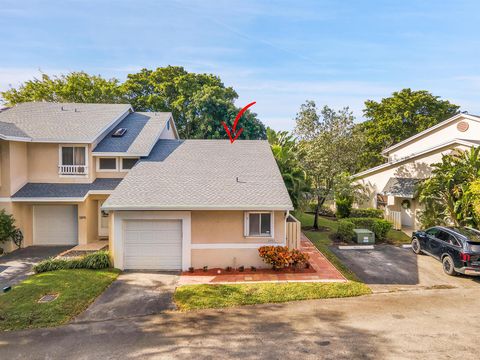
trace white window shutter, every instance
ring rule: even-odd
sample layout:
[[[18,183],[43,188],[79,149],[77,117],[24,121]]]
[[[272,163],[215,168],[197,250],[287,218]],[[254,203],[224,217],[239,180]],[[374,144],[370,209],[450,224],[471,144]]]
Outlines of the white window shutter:
[[[248,231],[249,227],[249,214],[248,212],[244,212],[244,236],[247,237],[249,233]]]

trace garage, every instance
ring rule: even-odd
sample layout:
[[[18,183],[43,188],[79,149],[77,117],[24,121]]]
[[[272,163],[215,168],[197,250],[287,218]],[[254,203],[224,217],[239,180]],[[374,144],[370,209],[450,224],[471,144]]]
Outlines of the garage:
[[[149,220],[124,220],[124,269],[151,270],[180,270],[182,267],[182,221],[175,219],[168,219],[160,220],[153,219]]]
[[[74,245],[78,244],[78,226],[77,205],[33,205],[33,241],[34,245]]]

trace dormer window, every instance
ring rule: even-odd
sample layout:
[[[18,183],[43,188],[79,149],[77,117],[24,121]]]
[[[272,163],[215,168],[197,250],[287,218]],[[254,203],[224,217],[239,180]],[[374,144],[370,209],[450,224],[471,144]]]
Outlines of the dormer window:
[[[87,175],[88,171],[87,162],[87,148],[84,146],[60,146],[60,155],[59,174],[64,175]]]

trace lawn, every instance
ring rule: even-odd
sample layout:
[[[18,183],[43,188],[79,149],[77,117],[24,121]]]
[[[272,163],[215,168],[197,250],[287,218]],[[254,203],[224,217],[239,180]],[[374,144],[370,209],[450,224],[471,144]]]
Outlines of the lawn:
[[[218,285],[188,285],[177,288],[174,297],[176,303],[179,309],[184,311],[209,308],[220,308],[236,306],[269,303],[277,303],[300,300],[317,299],[336,298],[358,296],[372,293],[371,291],[365,284],[357,282],[349,282],[347,283],[268,283],[246,284]]]
[[[56,326],[66,323],[73,317],[84,311],[92,301],[106,289],[118,276],[119,271],[114,269],[92,270],[77,269],[73,270],[60,270],[33,275],[19,284],[13,287],[11,291],[0,296],[0,330],[17,330],[21,329]],[[58,294],[58,298],[48,303],[38,303],[39,298],[47,294]]]

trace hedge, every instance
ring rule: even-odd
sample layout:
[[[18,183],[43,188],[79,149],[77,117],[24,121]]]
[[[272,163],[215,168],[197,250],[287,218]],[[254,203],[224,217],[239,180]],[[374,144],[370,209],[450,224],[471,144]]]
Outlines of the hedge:
[[[338,228],[337,235],[340,239],[349,241],[353,238],[354,234],[353,229],[367,229],[372,231],[375,235],[376,240],[380,241],[385,240],[388,232],[392,229],[393,225],[389,221],[381,219],[375,218],[350,218],[346,219],[339,220],[338,224]]]
[[[350,217],[353,218],[374,218],[383,219],[383,211],[379,209],[371,208],[366,208],[362,209],[351,209],[350,213]]]
[[[35,273],[40,273],[64,269],[98,269],[109,268],[111,264],[110,263],[109,255],[107,251],[99,251],[94,253],[89,254],[82,257],[77,257],[70,259],[57,259],[53,258],[45,260],[41,262],[34,266]]]
[[[350,241],[352,240],[354,236],[354,232],[355,224],[347,219],[343,219],[338,221],[337,237],[341,240],[344,241]]]

